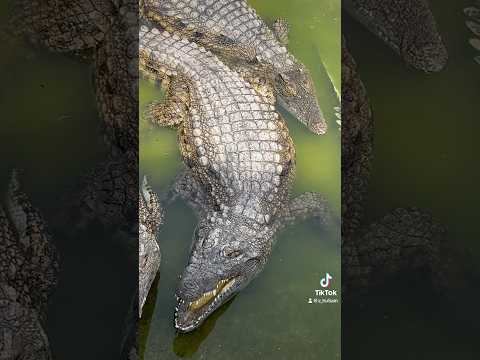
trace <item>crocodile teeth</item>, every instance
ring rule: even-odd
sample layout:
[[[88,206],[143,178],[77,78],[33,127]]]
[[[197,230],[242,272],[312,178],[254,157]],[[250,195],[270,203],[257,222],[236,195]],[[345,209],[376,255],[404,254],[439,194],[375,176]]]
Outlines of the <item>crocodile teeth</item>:
[[[201,308],[209,303],[221,292],[225,289],[225,290],[229,288],[233,283],[235,279],[230,279],[232,280],[223,280],[219,281],[214,289],[210,291],[203,294],[200,298],[193,302],[189,302],[189,309],[192,310],[197,310]]]

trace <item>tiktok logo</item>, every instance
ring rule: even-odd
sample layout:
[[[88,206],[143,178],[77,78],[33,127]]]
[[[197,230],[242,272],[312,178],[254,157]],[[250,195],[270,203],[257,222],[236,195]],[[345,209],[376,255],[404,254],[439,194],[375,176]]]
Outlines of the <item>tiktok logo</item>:
[[[320,280],[320,283],[321,287],[326,288],[328,288],[331,284],[331,280],[334,278],[328,273],[326,273],[326,276]]]
[[[310,304],[337,304],[339,301],[337,291],[337,289],[328,289],[332,284],[333,280],[333,276],[327,272],[324,277],[320,279],[320,284],[323,289],[314,289],[314,297],[308,298],[307,303]]]

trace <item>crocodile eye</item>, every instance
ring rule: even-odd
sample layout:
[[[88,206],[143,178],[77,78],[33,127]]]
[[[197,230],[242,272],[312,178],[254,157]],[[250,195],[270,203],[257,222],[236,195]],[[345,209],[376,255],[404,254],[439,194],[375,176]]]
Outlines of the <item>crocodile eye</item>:
[[[286,91],[287,95],[292,96],[298,95],[297,94],[297,89],[295,85],[291,83],[286,83],[285,86]]]
[[[281,74],[277,77],[277,80],[281,88],[283,88],[283,93],[288,96],[294,96],[297,94],[297,90],[296,85],[287,75]]]
[[[231,259],[236,258],[242,255],[242,253],[239,249],[226,248],[223,252],[226,257],[231,258]]]
[[[212,248],[215,244],[215,240],[210,237],[207,236],[202,239],[201,246],[202,248],[207,249]]]

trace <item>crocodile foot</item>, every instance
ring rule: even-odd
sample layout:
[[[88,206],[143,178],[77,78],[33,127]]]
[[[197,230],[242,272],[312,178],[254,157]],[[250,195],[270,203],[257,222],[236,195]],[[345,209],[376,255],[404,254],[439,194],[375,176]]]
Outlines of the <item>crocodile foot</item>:
[[[279,18],[274,21],[272,28],[273,32],[280,44],[284,45],[282,46],[287,46],[288,42],[289,25],[287,20],[283,18]]]
[[[273,226],[276,231],[280,230],[298,221],[306,220],[312,218],[314,218],[318,220],[322,226],[328,226],[332,224],[333,218],[327,199],[321,194],[313,192],[305,192],[293,198],[286,206],[281,209],[278,217]]]

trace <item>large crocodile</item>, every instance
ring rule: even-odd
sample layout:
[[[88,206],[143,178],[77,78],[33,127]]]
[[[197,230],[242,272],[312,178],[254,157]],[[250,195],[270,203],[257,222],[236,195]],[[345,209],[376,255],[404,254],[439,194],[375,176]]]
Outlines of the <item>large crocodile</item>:
[[[342,39],[342,288],[350,292],[344,299],[355,299],[350,294],[352,289],[366,291],[386,282],[390,278],[401,274],[428,273],[436,289],[442,290],[454,284],[453,277],[458,277],[458,268],[452,267],[451,250],[445,240],[445,228],[427,212],[416,208],[397,208],[370,225],[362,227],[363,208],[370,175],[373,149],[373,118],[365,87],[358,76],[356,63],[348,50],[344,39]]]
[[[211,313],[246,286],[263,268],[271,252],[276,231],[297,216],[312,214],[326,217],[328,213],[324,199],[318,194],[304,194],[288,203],[289,188],[294,176],[294,148],[285,122],[275,110],[275,99],[270,88],[266,86],[255,88],[223,63],[211,52],[175,34],[147,25],[140,27],[140,69],[149,75],[169,82],[168,97],[154,108],[154,117],[159,125],[179,127],[179,142],[184,162],[188,169],[177,183],[177,188],[191,199],[199,213],[199,223],[195,233],[190,257],[176,294],[178,299],[175,314],[175,327],[181,331],[191,331],[200,325]]]
[[[14,170],[11,177],[4,208],[0,204],[0,359],[30,359],[47,360],[52,358],[48,339],[44,329],[46,317],[46,308],[49,297],[56,286],[58,269],[58,256],[52,243],[44,221],[40,214],[32,205],[27,195],[20,189],[17,172]]]
[[[341,4],[352,16],[358,20],[402,57],[405,63],[417,69],[427,72],[437,72],[444,68],[448,58],[448,54],[439,32],[432,12],[426,0],[346,0]]]
[[[168,31],[189,39],[216,53],[225,62],[227,58],[237,61],[248,62],[254,61],[265,65],[274,78],[275,92],[281,105],[295,116],[313,132],[321,135],[327,131],[327,124],[319,107],[313,82],[308,69],[291,55],[283,44],[286,38],[284,30],[286,26],[274,27],[274,31],[270,30],[265,23],[248,4],[245,0],[183,0],[179,1],[167,0],[145,0],[141,6],[144,17],[154,22]]]

